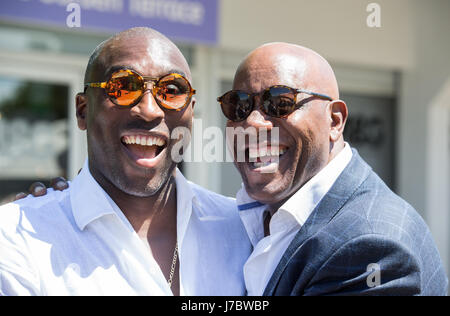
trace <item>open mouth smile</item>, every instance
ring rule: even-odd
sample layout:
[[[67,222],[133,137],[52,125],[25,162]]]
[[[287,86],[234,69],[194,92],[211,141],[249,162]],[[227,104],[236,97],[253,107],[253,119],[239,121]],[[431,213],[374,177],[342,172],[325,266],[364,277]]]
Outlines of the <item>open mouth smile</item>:
[[[129,157],[137,164],[142,167],[150,168],[154,167],[161,161],[162,157],[161,153],[165,150],[167,146],[167,142],[165,138],[161,136],[157,135],[133,134],[130,134],[122,136],[121,141],[125,148],[125,150]]]
[[[289,149],[287,146],[277,145],[267,145],[269,146],[255,147],[251,147],[246,149],[245,154],[246,159],[245,163],[250,171],[260,173],[274,173],[278,171],[281,160]]]

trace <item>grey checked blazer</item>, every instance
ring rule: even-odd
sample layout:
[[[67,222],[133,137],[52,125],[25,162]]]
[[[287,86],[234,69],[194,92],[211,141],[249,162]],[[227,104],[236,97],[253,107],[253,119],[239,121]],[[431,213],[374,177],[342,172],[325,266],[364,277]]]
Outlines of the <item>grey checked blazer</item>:
[[[306,295],[447,295],[448,281],[438,252],[427,225],[413,208],[390,190],[362,159],[354,149],[353,158],[327,195],[322,200],[287,249],[267,286],[264,295]]]

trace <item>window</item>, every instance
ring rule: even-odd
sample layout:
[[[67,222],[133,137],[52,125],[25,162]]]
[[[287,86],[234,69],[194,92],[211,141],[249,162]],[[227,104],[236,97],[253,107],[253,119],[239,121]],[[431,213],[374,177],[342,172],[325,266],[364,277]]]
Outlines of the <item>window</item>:
[[[67,176],[68,144],[68,128],[67,115],[69,88],[63,85],[47,84],[40,82],[0,77],[0,203],[11,197],[10,195],[24,190],[35,180],[46,181],[58,176]]]

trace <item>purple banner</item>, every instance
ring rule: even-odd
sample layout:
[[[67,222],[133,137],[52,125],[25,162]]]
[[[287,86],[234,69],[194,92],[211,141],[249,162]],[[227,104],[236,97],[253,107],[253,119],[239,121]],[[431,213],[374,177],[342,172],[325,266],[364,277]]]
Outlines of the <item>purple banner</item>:
[[[0,5],[0,19],[14,21],[22,21],[64,27],[80,27],[80,29],[105,31],[109,33],[113,33],[137,26],[146,26],[154,28],[172,39],[193,43],[216,44],[218,35],[218,0],[1,0]]]

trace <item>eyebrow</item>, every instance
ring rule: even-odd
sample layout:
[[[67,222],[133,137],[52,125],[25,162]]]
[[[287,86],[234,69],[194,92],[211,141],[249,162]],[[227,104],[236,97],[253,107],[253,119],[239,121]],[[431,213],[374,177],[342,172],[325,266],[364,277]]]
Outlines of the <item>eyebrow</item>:
[[[137,73],[144,77],[150,77],[148,76],[144,76],[138,71],[132,67],[131,66],[115,65],[117,66],[112,66],[107,69],[105,73],[106,77],[110,76],[110,75],[116,71],[122,70],[124,69],[128,69]],[[181,75],[186,78],[187,78],[187,76],[184,72],[177,69],[172,69],[157,77],[162,77],[169,74],[174,73]]]
[[[183,76],[183,77],[187,78],[187,75],[182,71],[175,69],[170,70],[167,74],[174,73],[176,73]]]

